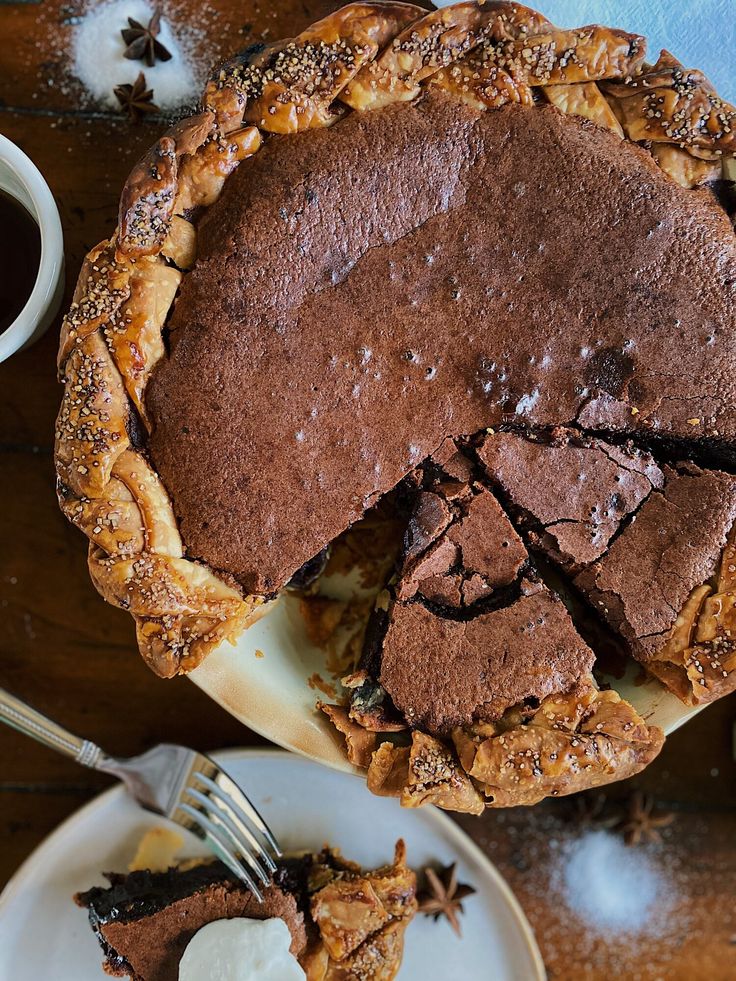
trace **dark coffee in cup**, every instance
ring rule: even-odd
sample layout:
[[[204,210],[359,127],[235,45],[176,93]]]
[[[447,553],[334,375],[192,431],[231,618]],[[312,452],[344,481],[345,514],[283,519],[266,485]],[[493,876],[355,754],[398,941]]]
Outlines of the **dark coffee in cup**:
[[[0,284],[0,333],[12,324],[27,302],[33,290],[39,269],[41,254],[41,237],[38,224],[22,203],[4,191],[0,190]]]

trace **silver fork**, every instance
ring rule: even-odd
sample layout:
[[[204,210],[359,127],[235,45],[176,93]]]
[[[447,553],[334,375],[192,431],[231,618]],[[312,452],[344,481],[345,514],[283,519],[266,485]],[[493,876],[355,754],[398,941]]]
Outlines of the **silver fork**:
[[[267,887],[276,869],[276,861],[282,853],[274,836],[256,809],[227,773],[206,755],[174,744],[161,744],[137,757],[120,759],[109,756],[94,742],[77,737],[0,687],[0,720],[89,768],[106,772],[119,778],[142,807],[174,821],[202,839],[234,875],[246,884],[260,902],[263,898],[259,884]]]

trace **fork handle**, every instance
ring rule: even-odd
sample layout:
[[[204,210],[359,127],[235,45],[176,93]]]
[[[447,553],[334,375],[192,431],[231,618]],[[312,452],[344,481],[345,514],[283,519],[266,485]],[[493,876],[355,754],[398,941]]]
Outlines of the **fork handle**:
[[[68,756],[84,766],[96,769],[105,757],[103,751],[94,743],[76,736],[5,690],[0,687],[0,720],[19,731],[30,736],[39,742]]]

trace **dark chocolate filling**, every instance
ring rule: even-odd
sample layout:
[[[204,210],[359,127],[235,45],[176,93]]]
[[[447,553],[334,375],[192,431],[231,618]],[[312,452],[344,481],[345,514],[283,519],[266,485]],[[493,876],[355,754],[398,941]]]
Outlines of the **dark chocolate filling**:
[[[78,904],[89,908],[91,921],[103,924],[113,920],[123,922],[133,921],[159,912],[171,903],[206,889],[213,884],[226,881],[233,877],[221,862],[210,862],[182,871],[175,869],[154,873],[147,870],[136,871],[125,875],[114,873],[107,874],[110,883],[110,887],[95,887],[78,895]]]
[[[154,424],[149,449],[173,501],[189,554],[238,577],[247,590],[270,594],[394,486],[444,438],[514,421],[526,426],[575,425],[592,432],[633,436],[670,454],[736,465],[732,318],[736,264],[733,230],[710,194],[676,187],[641,149],[555,109],[512,106],[480,114],[441,95],[429,94],[414,104],[349,115],[331,128],[270,141],[246,167],[239,168],[201,224],[197,265],[186,277],[173,315],[170,358],[160,364],[147,390],[147,406]]]

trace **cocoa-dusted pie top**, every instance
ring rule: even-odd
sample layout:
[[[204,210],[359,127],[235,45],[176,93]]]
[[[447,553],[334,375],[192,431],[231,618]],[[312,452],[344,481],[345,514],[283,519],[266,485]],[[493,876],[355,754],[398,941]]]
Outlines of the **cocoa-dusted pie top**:
[[[578,575],[575,583],[595,608],[629,644],[634,655],[645,662],[661,648],[691,592],[713,578],[717,571],[722,552],[736,518],[736,476],[716,471],[703,471],[690,463],[675,469],[666,467],[664,489],[651,494],[638,513],[635,521],[628,525],[602,558]]]
[[[381,649],[380,682],[411,725],[435,734],[447,733],[457,726],[498,719],[510,707],[554,693],[567,691],[593,667],[594,654],[577,633],[561,600],[541,584],[522,581],[518,598],[505,606],[464,621],[444,618],[418,603],[394,603]]]
[[[571,430],[560,430],[549,434],[500,432],[487,436],[478,450],[478,455],[486,470],[487,477],[500,492],[539,545],[566,568],[583,567],[601,556],[623,520],[630,517],[654,489],[662,486],[664,479],[660,468],[651,456],[632,447],[622,447],[585,437]]]
[[[595,126],[547,107],[509,106],[484,114],[437,93],[416,102],[348,116],[330,128],[272,140],[236,172],[200,224],[198,262],[184,281],[171,323],[171,357],[159,366],[147,390],[147,405],[154,427],[149,451],[172,499],[189,556],[236,575],[248,590],[271,593],[450,435],[469,434],[509,416],[521,423],[564,424],[581,416],[589,428],[606,425],[692,439],[704,434],[728,442],[736,435],[733,331],[736,251],[731,223],[707,191],[683,190],[662,174],[647,153]]]

